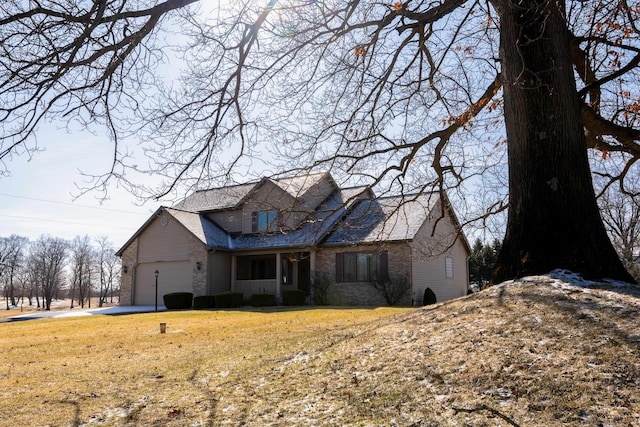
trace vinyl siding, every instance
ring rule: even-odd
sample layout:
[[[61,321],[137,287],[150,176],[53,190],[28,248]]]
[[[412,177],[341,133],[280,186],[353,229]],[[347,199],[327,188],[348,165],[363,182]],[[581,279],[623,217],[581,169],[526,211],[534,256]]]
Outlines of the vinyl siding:
[[[468,283],[468,253],[462,241],[459,237],[450,249],[444,250],[455,239],[456,231],[448,216],[437,221],[437,218],[440,214],[439,208],[434,209],[435,214],[422,226],[411,244],[412,272],[414,297],[417,305],[421,305],[424,291],[427,287],[431,288],[436,295],[438,303],[444,301],[466,295]],[[446,272],[446,257],[453,259],[453,278],[448,278]],[[431,236],[435,222],[435,236]]]
[[[298,205],[299,205],[298,209],[304,218],[304,213],[312,212],[325,200],[330,196],[335,189],[334,185],[330,181],[327,176],[325,178],[314,185],[305,193],[304,197],[300,199]]]
[[[189,255],[190,235],[187,230],[176,221],[169,215],[163,213],[157,217],[139,237],[138,258],[138,263],[143,263],[163,261],[185,261],[190,259]]]
[[[243,205],[242,214],[242,233],[249,234],[253,232],[252,227],[252,214],[257,211],[277,210],[284,213],[283,218],[285,222],[285,227],[292,227],[293,223],[293,217],[285,212],[291,209],[294,199],[290,195],[280,188],[270,182],[266,182],[258,188]]]
[[[239,211],[228,211],[216,212],[207,214],[208,218],[229,233],[238,233],[242,232],[243,218],[242,211],[238,210]]]

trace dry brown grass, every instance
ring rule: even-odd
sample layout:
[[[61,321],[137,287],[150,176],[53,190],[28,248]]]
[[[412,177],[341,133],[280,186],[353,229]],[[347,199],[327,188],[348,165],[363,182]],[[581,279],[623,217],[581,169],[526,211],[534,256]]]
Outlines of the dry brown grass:
[[[277,365],[292,354],[324,348],[329,340],[341,340],[353,327],[408,310],[403,309],[313,309],[294,311],[276,309],[259,311],[195,311],[37,320],[0,324],[0,347],[2,351],[0,362],[0,426],[130,425],[212,425],[221,416],[216,409],[219,397],[214,390],[243,377],[248,383],[264,366]],[[159,322],[167,322],[167,334],[159,334]]]
[[[523,282],[492,288],[479,294],[423,309],[409,310],[313,310],[271,313],[231,312],[190,312],[36,321],[1,325],[4,366],[0,366],[0,425],[223,425],[502,426],[640,426],[640,303],[637,297],[603,290],[576,288],[541,277]],[[167,320],[169,328],[165,336],[158,333],[158,322]]]

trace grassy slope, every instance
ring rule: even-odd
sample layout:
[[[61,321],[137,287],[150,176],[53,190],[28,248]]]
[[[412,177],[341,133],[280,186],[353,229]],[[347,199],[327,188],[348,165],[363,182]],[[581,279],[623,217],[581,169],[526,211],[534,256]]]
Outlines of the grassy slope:
[[[434,425],[468,426],[640,425],[640,300],[625,294],[561,285],[545,277],[532,282],[492,288],[472,296],[421,310],[311,310],[279,313],[193,312],[38,321],[0,325],[3,357],[0,367],[0,424],[13,425],[260,425]],[[158,321],[168,321],[168,334],[157,334]]]

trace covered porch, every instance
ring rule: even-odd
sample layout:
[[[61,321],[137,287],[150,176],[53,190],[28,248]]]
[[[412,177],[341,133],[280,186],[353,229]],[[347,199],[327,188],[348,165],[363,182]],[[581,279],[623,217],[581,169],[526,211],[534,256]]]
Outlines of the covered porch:
[[[299,252],[281,252],[257,253],[238,255],[232,255],[231,262],[231,291],[236,292],[242,292],[245,299],[249,299],[253,294],[274,294],[277,300],[281,302],[282,290],[302,290],[309,299],[311,292],[311,281],[312,271],[315,271],[315,251],[301,251]]]

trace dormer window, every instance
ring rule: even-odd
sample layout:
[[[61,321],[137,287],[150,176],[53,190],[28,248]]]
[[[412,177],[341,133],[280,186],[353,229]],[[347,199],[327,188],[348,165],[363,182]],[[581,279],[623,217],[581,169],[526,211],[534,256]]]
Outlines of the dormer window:
[[[277,231],[278,227],[278,210],[266,210],[264,211],[259,211],[253,212],[252,225],[252,232],[270,232]]]

